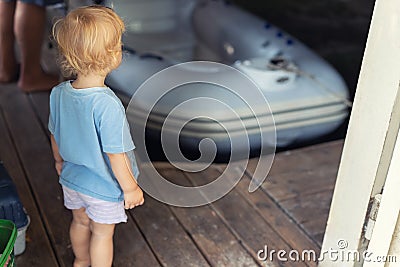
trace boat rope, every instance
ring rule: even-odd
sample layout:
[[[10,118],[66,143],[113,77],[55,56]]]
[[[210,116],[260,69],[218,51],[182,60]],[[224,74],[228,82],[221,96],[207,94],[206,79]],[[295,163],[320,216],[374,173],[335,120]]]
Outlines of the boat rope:
[[[340,95],[321,82],[313,75],[304,71],[299,70],[293,63],[291,63],[283,58],[273,58],[267,66],[271,69],[278,70],[282,70],[290,72],[293,72],[298,75],[303,76],[309,79],[315,83],[320,87],[337,99],[344,103],[344,104],[350,108],[352,108],[353,104],[351,101],[344,97]]]

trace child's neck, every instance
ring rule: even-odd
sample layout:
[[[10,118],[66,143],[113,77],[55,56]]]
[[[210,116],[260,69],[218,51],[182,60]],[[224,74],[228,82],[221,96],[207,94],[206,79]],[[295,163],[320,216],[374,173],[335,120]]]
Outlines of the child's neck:
[[[72,86],[76,89],[90,88],[93,87],[103,87],[105,86],[104,82],[105,80],[105,76],[96,74],[88,74],[86,75],[78,74],[76,80],[72,82]]]

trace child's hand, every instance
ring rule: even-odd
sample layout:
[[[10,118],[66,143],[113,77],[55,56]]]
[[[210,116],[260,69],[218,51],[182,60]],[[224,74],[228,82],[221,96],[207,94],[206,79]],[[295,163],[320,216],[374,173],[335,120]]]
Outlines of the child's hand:
[[[63,161],[56,161],[55,163],[55,167],[58,175],[62,174],[61,173],[62,168],[63,164]]]
[[[125,209],[131,209],[144,203],[143,191],[141,190],[139,186],[138,185],[136,189],[132,191],[124,192]]]

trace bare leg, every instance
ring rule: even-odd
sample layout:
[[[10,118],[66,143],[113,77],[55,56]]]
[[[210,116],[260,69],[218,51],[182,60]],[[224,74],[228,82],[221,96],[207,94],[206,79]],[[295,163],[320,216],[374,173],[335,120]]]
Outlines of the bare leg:
[[[92,221],[90,222],[91,230],[92,234],[90,244],[90,251],[91,261],[92,267],[111,267],[113,258],[113,237],[115,225],[113,224],[100,224]]]
[[[0,1],[0,82],[10,82],[17,79],[17,65],[15,56],[14,45],[15,38],[13,29],[14,27],[15,2],[8,2]]]
[[[41,49],[45,27],[46,13],[45,7],[38,6],[33,4],[29,4],[18,1],[17,3],[15,17],[15,34],[21,53],[21,72],[18,84],[20,88],[27,92],[43,90],[49,90],[58,83],[58,76],[46,74],[41,67],[40,63],[41,57]]]
[[[91,234],[90,229],[90,220],[85,212],[85,208],[82,208],[77,210],[73,210],[73,220],[71,224],[70,231],[70,236],[73,250],[75,256],[74,267],[86,267],[90,266],[90,254],[89,250]]]

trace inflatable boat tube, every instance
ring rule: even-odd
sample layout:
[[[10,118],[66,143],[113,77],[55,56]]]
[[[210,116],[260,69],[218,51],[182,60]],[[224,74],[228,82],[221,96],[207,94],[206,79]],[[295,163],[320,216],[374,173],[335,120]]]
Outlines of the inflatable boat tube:
[[[122,64],[106,78],[106,82],[111,88],[131,97],[143,82],[154,74],[177,63],[194,60],[207,60],[226,64],[242,72],[253,80],[262,91],[270,106],[276,129],[276,146],[282,147],[316,138],[331,132],[343,123],[349,112],[348,90],[343,79],[332,66],[297,39],[276,26],[240,9],[226,1],[206,0],[202,1],[178,0],[118,0],[106,1],[106,5],[112,6],[126,21],[128,31],[124,38],[125,51]],[[175,90],[161,99],[155,106],[146,123],[146,138],[160,143],[160,133],[166,118],[174,107],[186,100],[197,97],[207,97],[216,98],[237,110],[241,110],[241,121],[227,115],[217,106],[192,106],[189,110],[170,116],[170,120],[175,120],[177,125],[186,124],[179,134],[180,148],[191,155],[198,153],[199,142],[205,138],[212,138],[216,145],[219,158],[227,158],[230,154],[231,139],[244,134],[248,135],[251,153],[259,151],[262,144],[260,129],[267,129],[257,126],[257,119],[271,115],[263,112],[263,107],[253,107],[258,114],[246,113],[242,103],[233,99],[221,86],[203,83],[185,84],[180,90]],[[131,124],[141,121],[145,115],[139,112],[154,103],[146,103],[145,99],[134,99],[135,113],[127,112]],[[191,119],[196,112],[205,109],[212,109],[218,120]],[[241,126],[243,122],[248,132],[243,133]],[[157,90],[148,94],[157,94]],[[249,149],[243,146],[243,152]],[[244,153],[243,158],[249,156]]]

